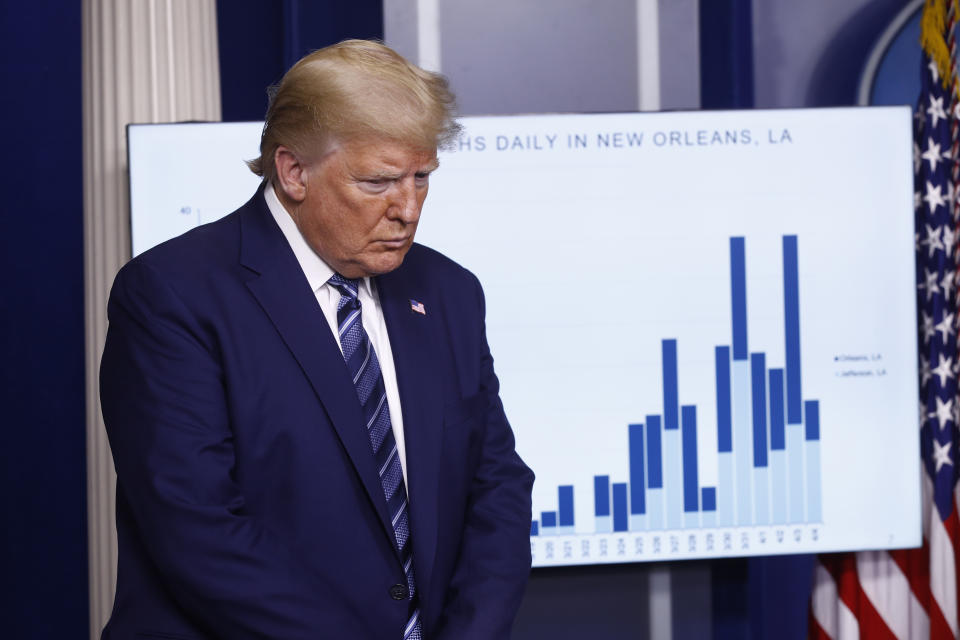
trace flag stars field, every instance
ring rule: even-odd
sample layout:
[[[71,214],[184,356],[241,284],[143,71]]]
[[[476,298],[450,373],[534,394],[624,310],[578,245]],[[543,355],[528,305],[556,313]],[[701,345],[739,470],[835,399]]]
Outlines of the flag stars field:
[[[933,443],[934,450],[933,455],[935,467],[935,473],[939,473],[941,469],[944,465],[948,465],[953,466],[953,462],[950,458],[950,451],[952,442],[948,442],[942,446],[936,439]]]
[[[954,401],[952,398],[944,402],[939,396],[935,398],[936,410],[928,413],[928,418],[936,418],[942,431],[953,420],[954,406]]]
[[[944,250],[944,244],[940,237],[942,228],[939,227],[935,229],[928,225],[927,228],[927,237],[922,242],[923,245],[927,246],[929,253],[929,257],[933,257],[935,250]]]
[[[939,284],[939,274],[937,270],[931,271],[925,268],[925,282],[918,285],[921,290],[926,292],[926,297],[928,302],[936,293],[937,295],[940,291]]]
[[[922,331],[924,342],[926,342],[934,336],[937,330],[934,324],[933,319],[926,311],[921,311],[922,325]],[[923,384],[925,384],[924,380]]]
[[[929,106],[926,113],[931,116],[932,122],[932,126],[936,127],[940,118],[946,120],[946,115],[943,104],[944,100],[943,96],[935,97],[931,96]]]
[[[948,257],[952,254],[957,240],[956,233],[953,228],[949,226],[946,226],[942,228],[943,243],[945,252]],[[952,184],[948,190],[947,199],[952,208],[955,200],[956,194]]]
[[[946,202],[944,196],[941,192],[941,185],[933,185],[930,181],[926,181],[926,194],[923,198],[924,201],[928,203],[930,213],[933,214],[935,212],[937,207],[943,207]]]
[[[948,340],[949,334],[952,329],[954,322],[954,313],[950,313],[945,315],[942,321],[936,325],[936,331],[941,332],[941,339],[944,343]],[[948,274],[950,277],[951,282],[952,280],[952,274]],[[943,354],[939,354],[940,358],[943,359]],[[953,361],[951,357],[948,361],[949,362]],[[943,280],[947,280],[946,276]],[[944,286],[945,290],[948,287]]]
[[[940,386],[946,386],[948,378],[953,378],[954,376],[952,369],[953,358],[945,358],[942,353],[938,354],[939,360],[938,366],[932,371],[932,374],[940,378]]]
[[[928,161],[930,164],[930,172],[936,171],[937,165],[938,162],[942,161],[941,145],[935,143],[932,138],[928,138],[928,142],[927,149],[922,153],[921,158]]]

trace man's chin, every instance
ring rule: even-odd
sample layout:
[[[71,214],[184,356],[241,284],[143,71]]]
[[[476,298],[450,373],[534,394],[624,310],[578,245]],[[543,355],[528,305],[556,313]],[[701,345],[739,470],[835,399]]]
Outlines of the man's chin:
[[[346,277],[360,277],[384,275],[398,268],[402,263],[409,248],[409,245],[400,249],[383,252],[368,260],[364,260],[356,265],[356,272],[361,274]]]

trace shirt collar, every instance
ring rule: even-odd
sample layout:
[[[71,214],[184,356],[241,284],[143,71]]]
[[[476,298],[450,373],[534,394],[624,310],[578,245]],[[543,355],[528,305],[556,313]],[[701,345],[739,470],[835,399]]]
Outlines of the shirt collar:
[[[297,226],[292,217],[280,201],[273,188],[272,183],[268,182],[264,190],[264,197],[268,208],[284,235],[304,273],[311,288],[315,292],[325,285],[335,271],[318,255],[311,248]],[[363,277],[361,281],[361,288],[368,294],[372,295],[372,283],[370,277]]]

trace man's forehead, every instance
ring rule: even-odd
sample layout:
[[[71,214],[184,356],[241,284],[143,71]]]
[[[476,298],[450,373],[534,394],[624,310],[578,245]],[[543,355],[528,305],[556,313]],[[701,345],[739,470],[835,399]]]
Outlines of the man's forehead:
[[[333,154],[343,161],[350,165],[362,165],[366,167],[382,167],[405,168],[415,166],[418,171],[422,170],[433,171],[439,164],[436,148],[427,148],[401,143],[391,140],[364,139],[340,144],[334,149]]]

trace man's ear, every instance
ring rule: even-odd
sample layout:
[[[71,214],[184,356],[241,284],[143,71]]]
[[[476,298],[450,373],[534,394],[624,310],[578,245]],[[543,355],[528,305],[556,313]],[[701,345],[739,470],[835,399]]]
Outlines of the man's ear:
[[[306,195],[307,172],[297,155],[290,149],[280,144],[276,149],[274,155],[277,183],[276,188],[280,189],[290,200],[299,203],[305,199]]]

